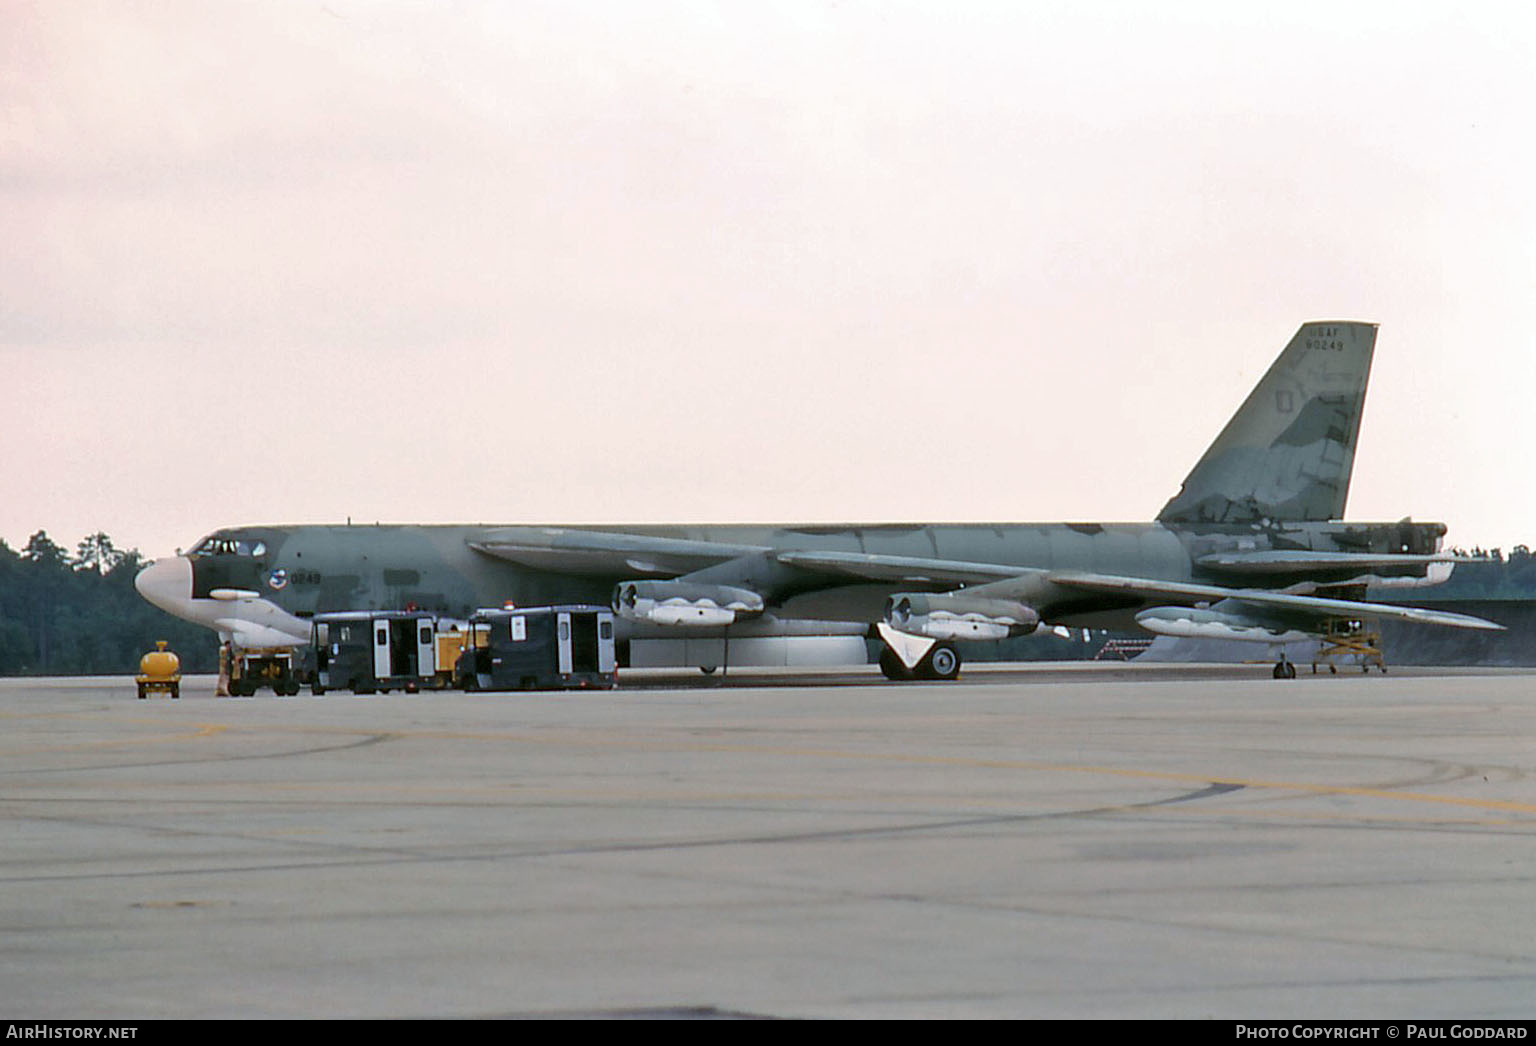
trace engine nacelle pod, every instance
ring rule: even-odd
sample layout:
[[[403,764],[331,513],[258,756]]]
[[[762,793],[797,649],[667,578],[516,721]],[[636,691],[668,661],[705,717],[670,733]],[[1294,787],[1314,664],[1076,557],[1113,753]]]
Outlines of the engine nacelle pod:
[[[1315,634],[1299,629],[1280,620],[1216,610],[1181,607],[1153,607],[1136,614],[1137,625],[1156,634],[1185,638],[1218,639],[1271,643],[1286,643],[1315,638]]]
[[[700,627],[729,625],[740,618],[760,614],[764,608],[763,598],[757,592],[729,586],[663,580],[624,582],[615,587],[612,609],[619,615],[629,620],[653,624]]]
[[[959,594],[897,593],[887,603],[885,619],[890,626],[904,633],[941,640],[997,640],[1032,633],[1040,622],[1039,614],[1029,606],[1009,600],[972,597]]]

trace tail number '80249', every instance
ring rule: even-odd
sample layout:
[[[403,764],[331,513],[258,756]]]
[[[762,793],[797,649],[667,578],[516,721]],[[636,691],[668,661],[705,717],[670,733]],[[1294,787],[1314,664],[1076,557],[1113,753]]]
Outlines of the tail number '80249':
[[[1305,348],[1309,351],[1321,351],[1342,352],[1345,348],[1344,342],[1339,336],[1340,332],[1338,327],[1317,327],[1311,331],[1305,341]]]

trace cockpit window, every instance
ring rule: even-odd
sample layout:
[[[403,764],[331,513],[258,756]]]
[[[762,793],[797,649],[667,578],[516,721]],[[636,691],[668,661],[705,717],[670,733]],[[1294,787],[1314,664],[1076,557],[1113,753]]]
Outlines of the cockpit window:
[[[214,535],[204,539],[192,551],[192,556],[238,556],[250,558],[263,556],[266,550],[263,542],[258,540],[238,539],[225,536]]]

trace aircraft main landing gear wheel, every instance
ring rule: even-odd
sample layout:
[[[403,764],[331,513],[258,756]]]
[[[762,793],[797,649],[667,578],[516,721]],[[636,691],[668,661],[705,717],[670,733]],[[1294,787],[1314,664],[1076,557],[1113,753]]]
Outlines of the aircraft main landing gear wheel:
[[[1278,680],[1283,679],[1294,679],[1296,675],[1295,665],[1288,661],[1283,660],[1275,664],[1273,671],[1273,678]]]
[[[919,678],[942,681],[950,681],[958,676],[961,665],[961,658],[955,647],[948,643],[938,643],[917,666],[916,674]]]

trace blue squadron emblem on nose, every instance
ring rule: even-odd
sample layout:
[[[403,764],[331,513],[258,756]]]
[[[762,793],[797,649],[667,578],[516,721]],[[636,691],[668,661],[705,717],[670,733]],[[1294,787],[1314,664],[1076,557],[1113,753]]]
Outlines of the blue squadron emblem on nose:
[[[268,585],[275,590],[280,590],[288,585],[288,576],[286,570],[282,569],[276,569],[269,573],[267,580]]]

